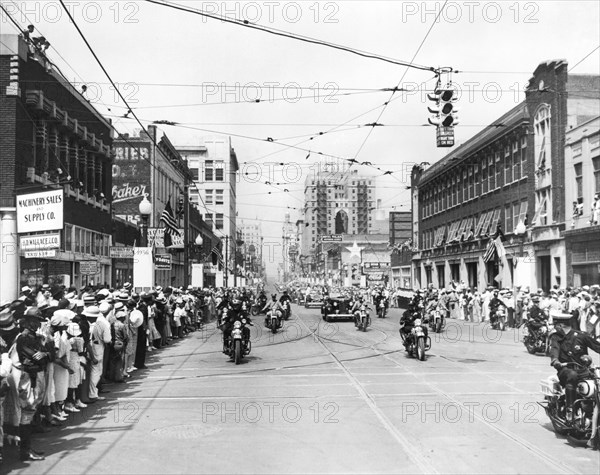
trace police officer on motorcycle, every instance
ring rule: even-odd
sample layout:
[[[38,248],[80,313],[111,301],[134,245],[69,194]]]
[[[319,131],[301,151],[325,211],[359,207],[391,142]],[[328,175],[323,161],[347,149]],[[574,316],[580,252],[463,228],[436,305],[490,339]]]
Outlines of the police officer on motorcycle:
[[[278,313],[278,318],[280,321],[283,314],[283,308],[281,304],[277,299],[277,295],[272,293],[272,300],[266,303],[266,304],[262,310],[264,312],[269,312],[269,311]],[[268,313],[265,319],[265,326],[268,326],[269,316]]]
[[[550,352],[551,364],[557,371],[560,383],[565,389],[565,397],[567,409],[566,415],[568,421],[572,421],[572,407],[577,397],[577,385],[581,375],[587,374],[587,366],[583,360],[588,353],[588,348],[600,354],[600,342],[591,337],[589,334],[576,330],[573,326],[573,317],[568,314],[559,314],[553,316],[553,321],[556,331],[550,337]],[[570,363],[576,363],[582,367],[567,366]]]
[[[504,302],[499,298],[499,292],[496,288],[493,292],[493,296],[489,303],[490,315],[490,320],[495,320],[497,317],[497,313],[498,309],[502,308],[503,306],[506,311],[506,306]]]
[[[288,311],[291,316],[291,302],[292,300],[288,293],[288,289],[284,290],[282,295],[279,300],[280,305],[281,303],[282,309],[282,313],[284,312],[283,307],[284,302],[288,301]],[[288,317],[287,315],[286,318]]]
[[[528,329],[532,332],[536,332],[542,327],[546,325],[547,321],[547,317],[543,310],[539,306],[540,300],[538,296],[534,296],[532,299],[532,305],[529,310],[529,318],[527,324]]]
[[[242,301],[234,296],[227,305],[227,318],[223,325],[223,351],[226,352],[226,347],[234,325],[235,321],[241,321],[244,317],[246,320],[246,324],[252,326],[254,325],[246,312],[243,311],[242,306]],[[250,330],[247,325],[243,327],[243,335],[244,339],[250,339]]]

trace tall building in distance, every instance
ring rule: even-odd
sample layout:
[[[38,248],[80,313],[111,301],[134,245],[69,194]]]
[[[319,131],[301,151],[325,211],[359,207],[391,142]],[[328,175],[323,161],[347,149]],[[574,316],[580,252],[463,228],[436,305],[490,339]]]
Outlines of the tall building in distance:
[[[375,178],[358,174],[358,170],[348,169],[340,169],[338,165],[334,163],[325,165],[322,169],[308,177],[305,183],[304,230],[302,234],[301,253],[305,256],[315,252],[318,246],[320,236],[346,234],[371,234],[373,230],[373,214],[375,199]]]
[[[203,137],[197,145],[177,146],[176,149],[187,162],[194,178],[194,185],[189,188],[189,199],[192,204],[196,205],[207,223],[212,226],[213,231],[217,237],[223,238],[223,255],[229,258],[229,270],[233,271],[235,267],[232,263],[236,254],[236,238],[237,234],[236,221],[237,196],[236,185],[236,178],[239,167],[236,154],[232,146],[230,137],[224,136]]]
[[[242,247],[242,253],[245,259],[244,264],[247,278],[252,279],[251,282],[259,278],[262,278],[264,273],[263,252],[263,237],[260,223],[254,223],[248,224],[240,221],[239,226],[240,236],[243,242]]]

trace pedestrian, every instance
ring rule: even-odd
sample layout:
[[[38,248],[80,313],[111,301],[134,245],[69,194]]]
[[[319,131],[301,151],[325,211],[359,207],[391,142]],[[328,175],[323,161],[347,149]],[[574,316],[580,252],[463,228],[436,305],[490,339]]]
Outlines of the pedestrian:
[[[70,369],[68,385],[69,389],[65,406],[65,411],[72,413],[81,411],[79,410],[88,406],[81,401],[81,396],[82,384],[85,373],[85,366],[87,361],[85,357],[85,347],[79,324],[74,320],[67,327],[66,331],[69,341],[71,347],[68,360]]]
[[[92,306],[85,309],[84,315],[91,321],[89,355],[90,355],[89,386],[88,396],[90,404],[103,399],[99,394],[98,384],[99,384],[102,376],[105,347],[111,343],[111,335],[110,326],[98,307]]]

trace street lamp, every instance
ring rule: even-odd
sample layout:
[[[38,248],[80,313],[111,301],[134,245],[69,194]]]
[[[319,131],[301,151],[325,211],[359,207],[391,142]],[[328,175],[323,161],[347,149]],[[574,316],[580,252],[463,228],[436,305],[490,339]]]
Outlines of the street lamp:
[[[199,261],[201,261],[204,259],[203,246],[204,241],[202,235],[198,234],[195,240],[195,249],[198,254],[199,254]]]
[[[139,205],[139,212],[141,217],[142,223],[142,247],[147,247],[148,243],[148,220],[152,212],[152,205],[145,194],[143,199]]]

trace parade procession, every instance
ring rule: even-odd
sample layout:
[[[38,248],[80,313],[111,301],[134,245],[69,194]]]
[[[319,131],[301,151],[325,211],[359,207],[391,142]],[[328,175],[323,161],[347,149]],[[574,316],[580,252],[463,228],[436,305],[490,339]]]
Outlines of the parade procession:
[[[0,474],[339,474],[443,474],[600,473],[600,4],[581,0],[542,2],[362,1],[269,2],[0,0]]]

